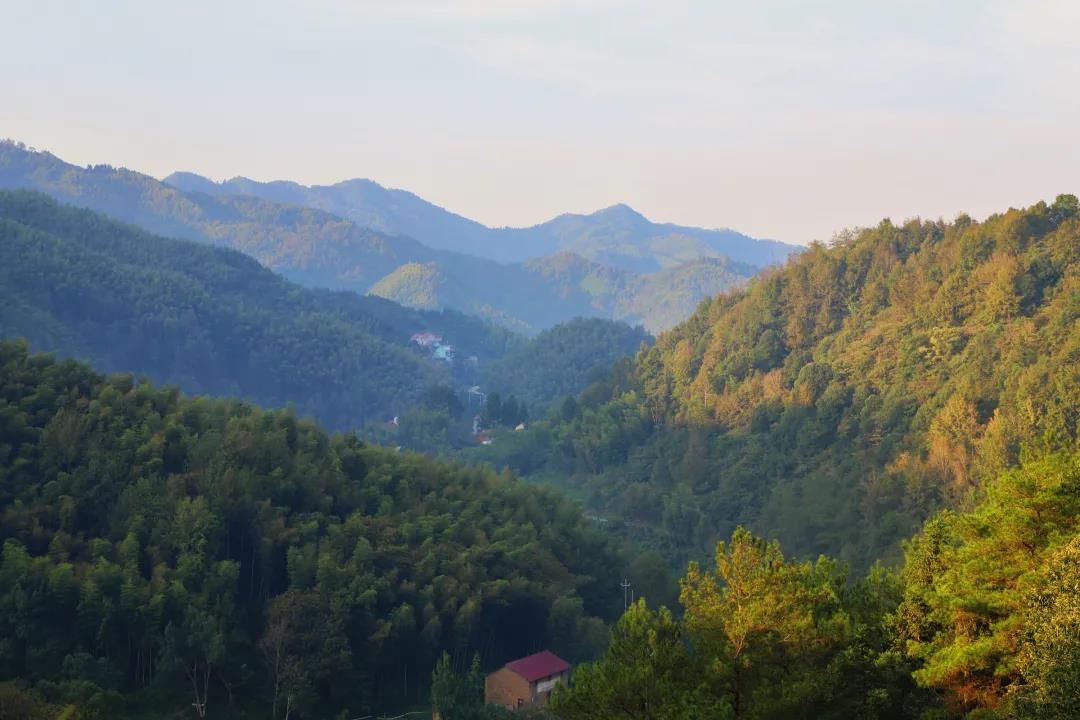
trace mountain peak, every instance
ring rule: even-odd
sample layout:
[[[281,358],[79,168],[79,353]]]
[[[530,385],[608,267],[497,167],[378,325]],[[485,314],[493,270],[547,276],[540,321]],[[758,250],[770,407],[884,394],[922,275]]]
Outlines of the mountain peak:
[[[352,178],[338,182],[329,187],[341,189],[361,189],[387,191],[388,188],[374,180],[367,178]]]
[[[604,208],[593,213],[587,217],[600,218],[625,222],[642,223],[649,223],[648,219],[640,213],[625,203],[620,203]]]
[[[210,195],[218,194],[220,190],[220,184],[206,177],[196,173],[185,171],[176,171],[162,179],[161,183],[175,188],[184,192],[198,192]]]

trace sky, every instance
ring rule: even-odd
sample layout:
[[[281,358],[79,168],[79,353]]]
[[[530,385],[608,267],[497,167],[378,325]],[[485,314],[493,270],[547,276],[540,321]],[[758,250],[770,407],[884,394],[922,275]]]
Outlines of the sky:
[[[78,164],[110,163],[162,177],[175,170],[190,170],[218,180],[239,175],[323,185],[358,176],[413,191],[431,202],[490,225],[531,225],[564,212],[588,212],[624,201],[654,220],[740,231],[791,242],[828,241],[837,231],[889,219],[982,216],[1080,189],[1080,3],[1075,0],[783,0],[683,2],[679,0],[189,0],[167,3],[150,0],[0,0],[5,39],[0,45],[0,133]]]

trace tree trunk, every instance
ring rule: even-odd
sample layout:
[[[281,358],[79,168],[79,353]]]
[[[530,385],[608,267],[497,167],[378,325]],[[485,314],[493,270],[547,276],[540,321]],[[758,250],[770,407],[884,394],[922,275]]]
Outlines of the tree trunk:
[[[193,688],[194,701],[192,705],[196,712],[198,718],[205,718],[207,710],[208,690],[210,678],[212,674],[212,664],[208,662],[200,678],[200,669],[198,660],[194,660],[190,670],[185,669]],[[203,683],[200,691],[200,679]]]
[[[227,692],[228,702],[229,706],[232,706],[234,703],[234,696],[232,688],[232,683],[229,682],[225,676],[219,676],[220,679]]]
[[[272,711],[271,720],[277,720],[277,707],[280,690],[280,674],[277,668],[275,666],[274,679],[274,684],[272,704]]]

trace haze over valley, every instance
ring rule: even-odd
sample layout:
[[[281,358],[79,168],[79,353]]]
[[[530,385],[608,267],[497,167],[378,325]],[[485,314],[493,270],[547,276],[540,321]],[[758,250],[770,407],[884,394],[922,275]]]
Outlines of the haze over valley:
[[[1080,165],[1076,7],[1066,2],[719,3],[493,0],[148,4],[117,0],[82,6],[46,0],[6,6],[0,139],[0,720],[1076,720],[1080,711]]]

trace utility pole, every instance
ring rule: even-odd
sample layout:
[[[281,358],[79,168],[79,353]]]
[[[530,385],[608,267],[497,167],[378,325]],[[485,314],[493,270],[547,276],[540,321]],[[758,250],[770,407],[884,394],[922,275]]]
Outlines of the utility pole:
[[[623,588],[624,602],[624,614],[627,610],[629,605],[627,592],[632,586],[628,579],[624,577],[623,582],[619,585]]]

